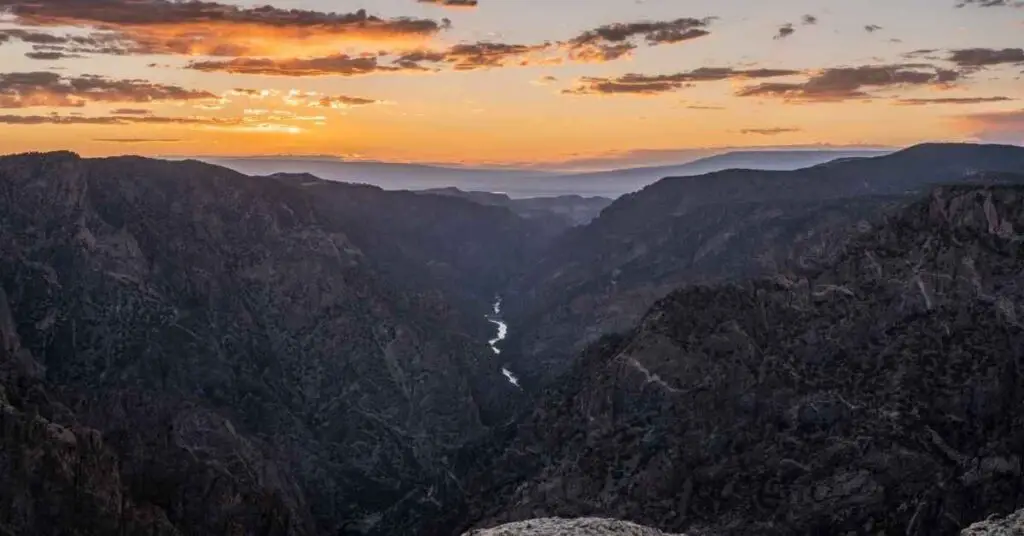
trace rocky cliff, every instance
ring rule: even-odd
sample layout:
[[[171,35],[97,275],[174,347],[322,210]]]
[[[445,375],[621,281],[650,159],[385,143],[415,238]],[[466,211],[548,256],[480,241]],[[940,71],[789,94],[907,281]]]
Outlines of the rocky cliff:
[[[507,418],[518,392],[505,382],[481,335],[490,330],[482,315],[511,265],[538,242],[537,229],[505,209],[452,199],[287,177],[250,177],[199,162],[172,163],[136,158],[87,160],[70,153],[15,155],[0,159],[0,308],[7,316],[4,363],[27,371],[5,378],[2,472],[10,477],[0,489],[0,526],[15,534],[64,534],[78,525],[83,534],[129,534],[137,521],[159,534],[239,534],[408,533],[419,515],[428,515],[451,485],[445,453]],[[97,523],[74,524],[86,511]]]
[[[924,195],[933,185],[954,182],[1000,183],[1017,178],[999,173],[1024,171],[1024,150],[1019,147],[942,144],[927,144],[882,157],[842,160],[795,171],[730,170],[693,177],[669,178],[617,200],[591,224],[568,233],[546,250],[508,292],[507,313],[513,329],[507,345],[509,358],[517,360],[517,370],[534,372],[522,378],[526,386],[538,386],[564,372],[581,349],[602,335],[632,328],[655,301],[682,285],[739,280],[776,273],[785,267],[814,266],[830,260],[850,235],[868,230],[893,210]]]
[[[1024,301],[1024,267],[1020,255],[1024,226],[1024,187],[944,187],[842,248],[824,268],[745,283],[685,287],[656,302],[635,329],[620,337],[605,337],[585,351],[565,378],[548,389],[532,415],[523,421],[493,463],[479,462],[468,481],[466,506],[458,515],[479,527],[546,516],[612,516],[674,532],[705,525],[718,534],[953,534],[990,514],[1011,512],[1024,502],[1024,368],[1024,331],[1020,316]]]

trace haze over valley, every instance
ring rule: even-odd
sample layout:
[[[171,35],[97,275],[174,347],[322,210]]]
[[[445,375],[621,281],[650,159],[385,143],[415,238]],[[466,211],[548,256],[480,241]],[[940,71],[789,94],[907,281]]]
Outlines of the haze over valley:
[[[901,0],[897,2],[526,0],[219,0],[0,0],[0,508],[0,536],[671,536],[808,535],[1005,536],[1024,532],[1024,221],[1023,4],[1008,0]]]

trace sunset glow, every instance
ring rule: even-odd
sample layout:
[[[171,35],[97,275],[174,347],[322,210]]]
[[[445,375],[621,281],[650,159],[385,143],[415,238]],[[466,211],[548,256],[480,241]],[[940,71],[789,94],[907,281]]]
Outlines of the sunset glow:
[[[367,159],[505,165],[567,161],[622,153],[716,147],[839,145],[900,146],[927,140],[1024,141],[1024,50],[1024,10],[1014,3],[919,0],[849,2],[792,0],[767,3],[664,0],[533,0],[462,2],[280,0],[265,8],[254,2],[178,3],[164,0],[40,1],[0,0],[0,53],[4,67],[0,77],[0,147],[4,152],[68,149],[87,155],[134,153],[157,155],[358,154]]]

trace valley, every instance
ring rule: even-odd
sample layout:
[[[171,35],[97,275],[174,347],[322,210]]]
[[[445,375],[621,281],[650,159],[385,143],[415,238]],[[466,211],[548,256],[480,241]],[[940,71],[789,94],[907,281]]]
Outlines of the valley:
[[[630,530],[711,535],[841,533],[870,528],[871,533],[954,534],[991,514],[1011,514],[1024,499],[1021,348],[1020,233],[1024,226],[1024,149],[1014,146],[930,144],[870,158],[845,159],[791,171],[729,170],[692,177],[668,178],[612,201],[561,197],[524,206],[476,194],[393,191],[288,173],[252,176],[197,161],[173,162],[133,157],[89,159],[67,152],[0,157],[0,445],[0,530],[53,535],[82,522],[96,534],[448,535],[547,518],[616,518]]]

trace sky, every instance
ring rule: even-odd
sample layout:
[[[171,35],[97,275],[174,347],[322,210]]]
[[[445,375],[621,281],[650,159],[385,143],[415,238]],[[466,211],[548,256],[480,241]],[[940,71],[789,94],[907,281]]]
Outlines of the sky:
[[[925,141],[1024,142],[1024,3],[1013,0],[333,0],[178,2],[165,0],[0,0],[0,153],[68,149],[90,156],[132,153],[163,156],[322,155],[353,159],[497,166],[565,166],[577,161],[657,164],[716,148],[768,147],[903,146]]]

